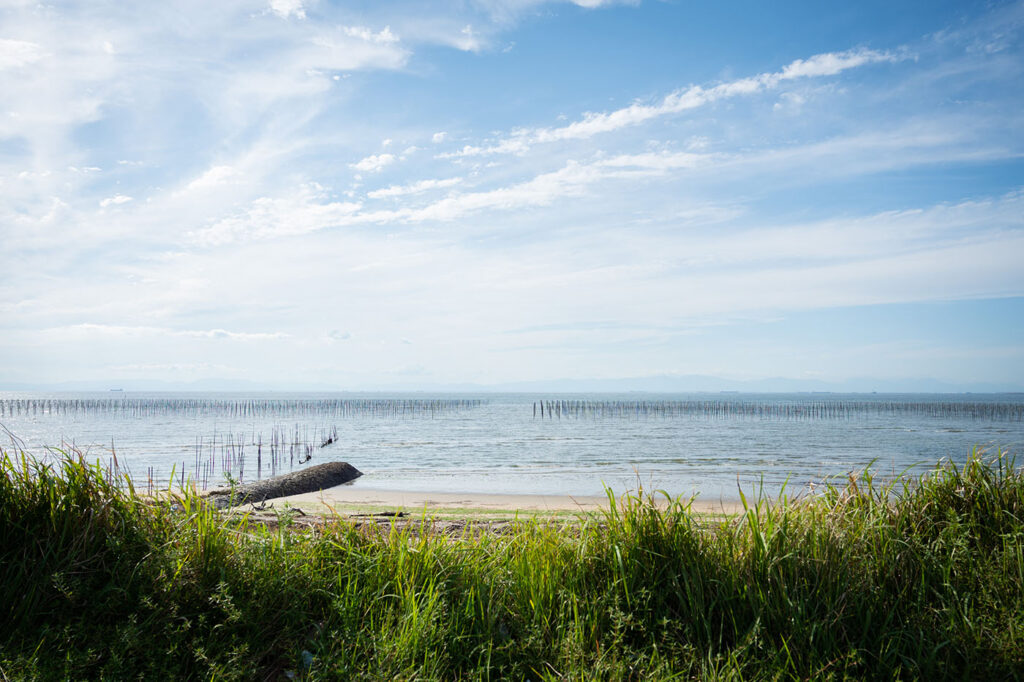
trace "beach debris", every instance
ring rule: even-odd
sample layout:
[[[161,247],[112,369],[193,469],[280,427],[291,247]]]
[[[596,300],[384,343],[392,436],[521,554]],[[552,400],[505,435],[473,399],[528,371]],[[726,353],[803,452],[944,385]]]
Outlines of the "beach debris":
[[[320,447],[321,448],[327,447],[337,441],[338,439],[337,427],[336,426],[332,428],[331,433],[321,442]]]
[[[330,462],[252,483],[225,488],[220,488],[207,492],[204,496],[219,508],[224,508],[252,503],[256,500],[261,500],[261,504],[270,499],[328,489],[352,481],[363,474],[347,462]]]

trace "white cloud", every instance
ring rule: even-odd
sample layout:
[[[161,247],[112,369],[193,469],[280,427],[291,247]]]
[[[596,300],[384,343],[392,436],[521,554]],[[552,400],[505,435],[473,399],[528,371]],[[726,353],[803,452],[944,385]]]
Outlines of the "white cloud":
[[[802,106],[806,101],[806,97],[798,93],[788,92],[781,94],[779,100],[773,106],[773,110],[778,111],[788,110],[789,111],[799,111]]]
[[[403,67],[411,54],[402,47],[400,39],[387,27],[377,32],[363,26],[341,26],[330,30],[322,31],[312,39],[308,48],[297,50],[295,69],[312,70],[322,69],[340,71],[349,71],[369,69],[397,69]]]
[[[626,107],[609,112],[586,112],[581,119],[562,127],[525,129],[516,131],[506,138],[485,146],[466,146],[460,150],[440,155],[441,159],[498,154],[523,154],[533,144],[588,138],[646,122],[659,117],[679,113],[729,98],[754,94],[777,87],[781,82],[796,79],[835,75],[845,70],[872,63],[898,61],[908,57],[904,54],[860,49],[842,52],[819,54],[804,60],[795,60],[781,70],[721,83],[707,88],[696,85],[671,93],[655,104],[634,103]]]
[[[614,168],[615,160],[593,164],[582,164],[571,161],[560,170],[541,174],[528,181],[486,191],[451,195],[422,207],[362,212],[362,204],[354,202],[323,202],[323,193],[305,191],[288,198],[259,198],[246,211],[220,221],[191,235],[196,243],[211,246],[233,242],[266,239],[303,234],[333,227],[359,225],[451,220],[484,210],[507,210],[548,205],[560,198],[582,195],[589,185],[608,177],[651,173],[649,168]],[[636,166],[637,161],[621,161],[621,166]]]
[[[400,213],[408,220],[451,220],[482,210],[509,210],[547,205],[560,198],[581,195],[585,187],[601,179],[605,174],[596,166],[569,161],[563,169],[539,175],[528,181],[492,190],[449,196],[423,208]]]
[[[436,144],[436,143],[440,143],[444,141],[447,137],[447,132],[442,131],[436,132],[432,135],[432,142]]]
[[[399,38],[391,32],[390,27],[386,26],[381,30],[375,33],[371,29],[361,26],[347,26],[342,28],[343,33],[350,37],[359,39],[365,42],[386,45],[394,44],[399,42]]]
[[[104,208],[114,205],[121,205],[133,201],[133,198],[129,196],[119,194],[111,197],[106,198],[99,202],[99,205]]]
[[[782,71],[775,75],[778,80],[790,80],[800,78],[835,75],[845,70],[876,62],[895,62],[907,57],[890,53],[864,49],[841,52],[818,54],[805,60],[797,59],[782,69]]]
[[[305,19],[306,16],[302,0],[270,0],[270,8],[274,13],[283,18],[294,16],[299,19]]]
[[[288,338],[288,334],[276,332],[271,333],[263,332],[234,332],[218,328],[210,329],[177,329],[149,326],[114,325],[87,323],[83,323],[46,330],[54,335],[71,334],[83,336],[136,337],[159,336],[171,336],[189,338],[224,339],[246,341],[272,340]]]
[[[234,332],[218,328],[206,330],[171,330],[172,335],[197,338],[226,339],[247,341],[281,339],[288,338],[288,334],[278,332],[270,333],[259,332],[255,333],[241,332]]]
[[[576,5],[588,9],[594,9],[602,7],[606,7],[612,5],[621,4],[636,5],[640,3],[640,0],[571,0],[569,1]]]
[[[900,163],[899,155],[877,153],[878,149],[891,148],[895,137],[909,144],[943,143],[944,138],[932,139],[924,132],[925,140],[910,140],[902,131],[894,131],[891,136],[876,141],[861,137],[830,142],[824,150],[814,144],[788,151],[748,155],[699,154],[691,152],[622,154],[609,157],[600,156],[586,163],[569,161],[560,169],[539,174],[528,180],[492,189],[463,193],[453,193],[420,206],[403,206],[390,210],[365,210],[359,202],[330,202],[322,188],[305,188],[286,198],[262,198],[255,201],[243,212],[221,220],[191,235],[197,243],[212,245],[309,233],[329,228],[373,224],[396,224],[454,220],[485,211],[505,212],[547,206],[561,199],[582,197],[593,193],[596,186],[609,181],[635,182],[680,172],[700,170],[703,178],[716,171],[734,174],[739,170],[753,172],[766,164],[809,165],[835,154],[846,155],[848,164],[857,169],[859,161],[852,157],[852,150],[859,150],[870,159],[883,158],[887,164]],[[449,178],[441,180],[429,179],[406,185],[394,185],[369,192],[366,197],[373,199],[413,196],[430,190],[457,186],[463,178]],[[710,224],[729,219],[736,211],[735,207],[714,211],[704,203],[697,213],[682,211],[678,216],[680,224]],[[766,253],[771,251],[769,243],[757,248]],[[752,236],[746,242],[761,243]]]
[[[332,227],[372,224],[412,223],[430,221],[451,221],[470,214],[490,210],[504,211],[549,205],[559,199],[583,196],[591,185],[610,179],[639,179],[663,174],[671,170],[695,168],[712,160],[712,156],[681,152],[672,154],[651,153],[613,156],[588,163],[569,161],[562,169],[537,175],[529,180],[490,190],[450,195],[421,207],[404,207],[392,210],[363,211],[359,202],[324,202],[325,194],[321,188],[306,188],[286,198],[263,197],[254,201],[246,211],[221,220],[190,235],[196,243],[210,246],[239,241],[266,239],[309,233]],[[427,180],[404,186],[393,186],[368,193],[367,197],[375,199],[416,194],[432,189],[457,185],[461,177],[442,180]]]
[[[534,141],[545,142],[567,139],[582,139],[601,133],[640,123],[664,115],[678,113],[724,99],[744,95],[753,94],[776,86],[780,81],[806,77],[834,75],[844,70],[875,62],[892,62],[905,58],[891,53],[868,50],[852,50],[847,52],[820,54],[805,60],[796,60],[778,72],[762,74],[723,83],[707,88],[695,86],[669,94],[657,105],[646,105],[637,103],[609,113],[588,113],[581,120],[559,128],[538,129],[531,134]]]
[[[201,191],[215,188],[223,185],[238,175],[237,171],[234,167],[227,165],[216,165],[211,167],[201,175],[187,184],[186,189],[194,191],[198,190]]]
[[[956,128],[956,120],[945,122],[914,121],[907,125],[840,137],[791,146],[781,145],[749,154],[736,154],[723,158],[718,167],[730,173],[746,172],[761,175],[799,170],[819,178],[830,176],[854,176],[896,169],[939,163],[969,162],[973,163],[1021,157],[1020,151],[1000,143],[983,144],[975,136],[975,131],[968,128]]]
[[[434,220],[450,221],[472,213],[488,210],[507,211],[524,208],[545,206],[563,198],[583,196],[590,186],[605,180],[649,177],[669,170],[695,167],[710,158],[689,153],[663,154],[622,155],[587,163],[569,161],[559,170],[540,174],[529,180],[490,190],[460,194],[453,194],[420,208],[405,208],[393,211],[378,211],[352,216],[354,222],[418,222]]]
[[[44,57],[44,52],[41,46],[35,43],[27,41],[6,39],[0,39],[0,70],[19,68],[33,63]]]
[[[460,150],[439,154],[436,158],[451,158],[468,157],[499,154],[523,154],[528,151],[531,140],[524,135],[503,140],[491,145],[483,146],[466,145]]]
[[[693,168],[710,161],[714,157],[710,155],[685,152],[667,153],[658,153],[650,152],[639,154],[625,154],[598,161],[597,165],[614,168],[627,168],[631,167],[656,171],[662,171],[685,168]]]
[[[741,208],[736,206],[722,206],[706,203],[698,203],[673,212],[669,218],[672,223],[683,225],[708,225],[727,222],[737,219],[746,212]]]
[[[621,155],[585,164],[570,160],[559,170],[540,174],[526,181],[491,190],[451,195],[420,208],[366,213],[359,218],[372,222],[416,222],[433,220],[450,221],[472,213],[488,210],[504,211],[549,205],[559,199],[584,195],[590,186],[609,179],[637,179],[661,174],[669,170],[695,167],[711,158],[688,153],[666,154]]]
[[[371,155],[355,163],[350,165],[357,170],[364,172],[378,172],[395,161],[395,156],[391,154],[386,153],[377,155]]]
[[[459,36],[453,41],[453,45],[459,49],[465,51],[477,51],[481,49],[483,43],[478,33],[468,24],[462,28]]]
[[[886,211],[860,217],[831,219],[807,223],[768,225],[761,223],[722,235],[709,233],[687,237],[688,251],[701,256],[689,260],[689,265],[703,268],[798,265],[802,263],[849,263],[864,260],[899,258],[910,254],[998,241],[1014,231],[1024,234],[1024,191],[1016,191],[998,198],[937,205],[900,211]]]
[[[455,177],[444,179],[430,179],[420,181],[406,185],[392,185],[386,188],[376,190],[368,192],[367,196],[374,199],[395,197],[408,195],[417,194],[433,189],[446,188],[459,184],[464,180],[460,177]]]
[[[289,196],[277,198],[263,197],[256,200],[243,212],[217,221],[208,227],[189,234],[196,244],[211,246],[239,241],[255,240],[299,235],[338,225],[350,224],[361,207],[359,202],[323,202],[325,196],[320,188],[307,185]]]

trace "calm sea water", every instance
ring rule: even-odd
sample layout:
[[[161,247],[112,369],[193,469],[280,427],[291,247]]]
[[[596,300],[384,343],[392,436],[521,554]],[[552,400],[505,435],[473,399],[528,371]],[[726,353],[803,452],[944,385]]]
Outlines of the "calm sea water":
[[[360,488],[414,491],[600,495],[606,486],[618,492],[642,487],[710,499],[736,499],[738,485],[748,492],[761,484],[772,495],[786,485],[789,492],[870,467],[880,475],[923,470],[946,458],[962,462],[975,446],[1024,454],[1024,395],[653,394],[532,395],[458,394],[108,393],[0,393],[0,422],[36,455],[70,444],[106,467],[114,450],[119,464],[142,486],[149,479],[166,486],[172,471],[211,486],[225,482],[225,470],[245,481],[327,461],[347,461],[365,474],[351,485]],[[542,418],[536,409],[542,399],[547,407]],[[551,413],[551,400],[564,409]]]

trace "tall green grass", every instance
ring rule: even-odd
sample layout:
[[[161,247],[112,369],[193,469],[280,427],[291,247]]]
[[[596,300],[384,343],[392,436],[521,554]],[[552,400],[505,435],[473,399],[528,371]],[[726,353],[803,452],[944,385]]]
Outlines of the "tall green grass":
[[[804,500],[747,500],[742,515],[712,523],[692,513],[688,500],[674,499],[659,505],[645,495],[610,500],[605,514],[567,525],[528,519],[506,534],[473,532],[451,539],[424,526],[365,532],[338,518],[315,530],[290,529],[286,513],[274,531],[216,513],[192,494],[157,503],[141,500],[128,485],[72,456],[48,468],[21,454],[0,456],[0,670],[10,679],[281,679],[288,673],[304,679],[636,679],[945,678],[1004,679],[1024,676],[1024,474],[1009,457],[972,454],[964,466],[946,464],[918,480],[879,483],[866,473]]]

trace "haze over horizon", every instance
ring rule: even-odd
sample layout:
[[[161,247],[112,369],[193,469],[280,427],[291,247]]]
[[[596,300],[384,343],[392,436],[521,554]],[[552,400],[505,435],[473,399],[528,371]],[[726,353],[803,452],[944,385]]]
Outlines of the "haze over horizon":
[[[882,385],[997,386],[1024,391],[1024,2],[866,2],[837,8],[802,2],[701,7],[681,2],[482,0],[466,3],[260,1],[148,5],[0,0],[0,330],[0,386],[227,382],[357,389],[704,376],[749,386],[778,377],[808,385],[852,385],[868,376]]]
[[[826,393],[833,394],[988,394],[1022,394],[1017,385],[1007,382],[985,382],[953,383],[925,378],[880,379],[869,377],[856,377],[838,381],[827,381],[778,377],[748,380],[736,380],[704,375],[661,375],[644,377],[612,377],[600,379],[577,379],[555,378],[487,384],[421,382],[397,377],[390,383],[352,384],[344,387],[322,382],[272,382],[244,379],[225,379],[214,377],[190,381],[165,381],[149,379],[132,379],[125,381],[98,379],[52,383],[0,383],[0,393],[37,392],[60,394],[79,394],[114,391],[119,395],[171,393],[288,393],[321,394],[348,393],[357,394],[454,393],[471,394],[502,393],[588,395],[635,393],[669,395],[713,393],[770,394]]]

